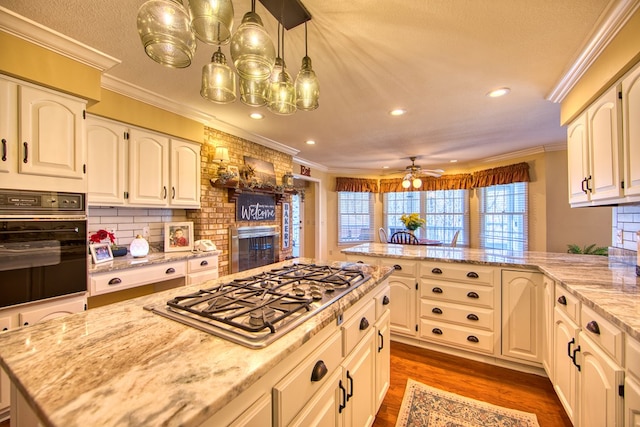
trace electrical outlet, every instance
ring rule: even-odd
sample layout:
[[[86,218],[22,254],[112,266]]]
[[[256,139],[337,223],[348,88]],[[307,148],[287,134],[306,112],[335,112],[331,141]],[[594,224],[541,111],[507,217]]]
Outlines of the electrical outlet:
[[[616,244],[618,245],[622,245],[623,241],[623,230],[621,229],[617,229],[616,232]]]
[[[148,240],[150,235],[150,231],[148,226],[144,226],[143,229],[142,234],[144,238]]]

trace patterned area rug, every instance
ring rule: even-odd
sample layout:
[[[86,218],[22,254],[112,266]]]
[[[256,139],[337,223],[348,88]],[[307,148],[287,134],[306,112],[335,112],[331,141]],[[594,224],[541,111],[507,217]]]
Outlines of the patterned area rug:
[[[395,427],[539,427],[535,414],[510,409],[493,405],[437,389],[408,378],[407,384],[397,422]]]

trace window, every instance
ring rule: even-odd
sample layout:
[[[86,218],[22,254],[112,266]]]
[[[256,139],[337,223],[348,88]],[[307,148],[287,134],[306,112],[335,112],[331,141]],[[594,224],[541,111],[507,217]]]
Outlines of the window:
[[[480,248],[489,249],[500,249],[514,251],[526,251],[528,247],[528,186],[526,182],[520,182],[509,184],[479,188],[480,218]]]
[[[419,238],[424,238],[432,240],[439,240],[447,243],[451,241],[456,231],[460,230],[458,245],[468,245],[468,214],[469,199],[468,190],[440,190],[438,191],[429,191],[393,192],[384,194],[384,216],[385,226],[390,236],[396,231],[404,230],[404,226],[400,220],[401,214],[417,212],[427,221],[424,227],[419,228],[414,234]]]
[[[373,241],[374,211],[374,201],[373,194],[368,192],[338,192],[338,243],[352,243],[369,242]]]

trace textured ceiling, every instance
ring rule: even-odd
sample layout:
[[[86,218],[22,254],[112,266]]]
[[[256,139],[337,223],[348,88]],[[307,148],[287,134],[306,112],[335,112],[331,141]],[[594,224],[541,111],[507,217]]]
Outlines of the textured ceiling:
[[[321,84],[320,108],[312,112],[298,112],[291,116],[278,116],[261,107],[266,119],[258,121],[247,118],[252,109],[237,101],[230,105],[213,104],[199,97],[201,67],[210,61],[214,48],[199,41],[195,61],[188,69],[170,69],[157,64],[145,55],[136,30],[136,12],[144,0],[0,0],[0,5],[122,61],[106,74],[168,99],[207,118],[210,125],[220,123],[243,130],[245,135],[256,135],[256,141],[271,140],[299,150],[296,157],[338,171],[343,170],[383,173],[383,166],[401,170],[410,163],[407,157],[416,155],[421,166],[446,168],[452,158],[465,163],[531,148],[563,143],[567,137],[559,122],[559,105],[545,99],[581,52],[610,1],[603,0],[307,0],[303,2],[314,18],[308,23],[308,51]],[[297,74],[304,51],[304,26],[289,30],[285,37],[285,60],[293,78]],[[272,37],[276,34],[276,20],[257,2],[256,9]],[[235,29],[252,2],[235,0]],[[509,96],[493,99],[485,96],[489,90],[504,86],[512,88]],[[387,112],[395,108],[408,109],[407,115],[392,118]],[[318,142],[313,147],[303,143],[309,138]],[[229,60],[228,46],[222,48]]]

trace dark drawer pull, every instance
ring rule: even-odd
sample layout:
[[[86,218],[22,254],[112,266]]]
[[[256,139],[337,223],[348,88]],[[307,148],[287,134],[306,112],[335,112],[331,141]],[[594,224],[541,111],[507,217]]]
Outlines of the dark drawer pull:
[[[5,327],[1,330],[4,331],[8,331],[9,330],[8,327]]]
[[[572,345],[575,344],[575,338],[572,338],[567,344],[567,353],[568,357],[572,358],[571,349]]]
[[[317,382],[323,379],[324,377],[328,372],[328,370],[325,364],[322,360],[318,360],[320,361],[317,361],[312,370],[311,379],[312,382]]]
[[[171,267],[172,268],[168,268],[165,273],[167,274],[171,274],[175,273],[175,269]]]
[[[369,323],[367,319],[364,317],[363,317],[360,322],[359,329],[361,330],[365,330],[369,327]]]
[[[591,321],[587,323],[586,328],[589,331],[597,335],[600,335],[600,331],[598,323],[595,321]]]
[[[471,335],[467,337],[467,340],[471,342],[478,343],[479,341],[479,339],[475,336]]]
[[[402,269],[401,265],[397,264],[396,264],[392,267],[396,270],[401,271]]]
[[[581,371],[581,365],[577,364],[576,359],[576,353],[581,351],[581,347],[578,345],[573,351],[571,358],[574,365],[577,367],[578,371]]]
[[[382,305],[389,305],[390,303],[390,301],[389,296],[385,295],[382,300]]]
[[[6,161],[7,159],[7,143],[6,139],[2,139],[2,161]]]
[[[208,265],[208,261],[204,260],[200,263],[200,266],[206,266]]]
[[[28,163],[28,143],[26,142],[23,143],[24,151],[23,163]]]
[[[558,303],[562,305],[567,305],[567,301],[565,296],[563,295],[561,295],[557,300]]]
[[[434,274],[442,274],[442,270],[439,268],[434,268],[430,271]]]
[[[108,285],[116,285],[122,283],[122,281],[121,279],[116,277],[116,278],[111,279],[108,283]]]
[[[343,385],[342,380],[339,380],[339,387],[341,394],[342,400],[339,404],[339,413],[341,413],[346,407],[346,390]]]
[[[434,287],[432,290],[433,294],[434,293],[442,294],[443,292],[443,290],[439,287]]]
[[[443,333],[441,329],[437,328],[433,328],[432,331],[432,333],[439,335],[442,335]]]
[[[378,335],[380,339],[380,345],[378,347],[378,352],[381,352],[384,347],[384,338],[383,334],[379,331],[378,330]]]
[[[479,295],[475,292],[472,291],[470,292],[466,295],[470,298],[478,299],[479,297]]]
[[[432,310],[432,313],[437,314],[442,314],[443,312],[440,308],[436,307],[435,306]]]
[[[470,315],[469,313],[466,317],[468,320],[477,321],[479,320],[479,317],[476,315],[472,313]]]
[[[473,278],[475,279],[479,278],[479,275],[475,272],[471,271],[473,272],[468,272],[466,276],[469,278]]]

